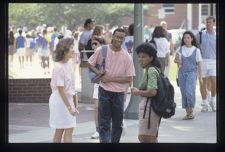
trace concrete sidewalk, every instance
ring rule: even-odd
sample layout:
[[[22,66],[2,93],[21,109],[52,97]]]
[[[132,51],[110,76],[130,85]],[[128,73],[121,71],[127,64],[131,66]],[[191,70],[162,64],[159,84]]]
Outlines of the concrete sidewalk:
[[[162,119],[159,131],[159,137],[158,139],[160,143],[216,143],[216,131],[217,133],[216,124],[216,112],[211,112],[211,111],[204,113],[200,111],[201,99],[198,86],[196,89],[196,107],[194,111],[195,115],[195,119],[191,120],[182,120],[182,118],[185,114],[185,110],[181,108],[181,97],[179,89],[173,81],[175,89],[175,100],[177,104],[176,112],[175,116],[169,119]],[[49,110],[48,103],[9,103],[9,143],[51,143],[53,138],[54,130],[50,128],[48,123],[49,117]],[[100,141],[97,139],[90,139],[91,135],[94,133],[95,129],[94,116],[93,117],[94,104],[88,104],[80,103],[79,105],[80,113],[77,117],[77,126],[74,131],[73,139],[73,143],[97,143]],[[138,120],[125,119],[127,127],[125,133],[121,138],[121,143],[139,143],[137,136],[138,136]],[[128,94],[128,102],[130,94]]]

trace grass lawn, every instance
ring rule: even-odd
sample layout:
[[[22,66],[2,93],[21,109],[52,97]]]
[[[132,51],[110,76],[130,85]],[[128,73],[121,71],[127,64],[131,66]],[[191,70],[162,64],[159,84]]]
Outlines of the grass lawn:
[[[174,57],[172,56],[170,56],[170,65],[169,76],[168,76],[170,81],[176,81],[177,69],[178,71],[177,66],[174,62]]]

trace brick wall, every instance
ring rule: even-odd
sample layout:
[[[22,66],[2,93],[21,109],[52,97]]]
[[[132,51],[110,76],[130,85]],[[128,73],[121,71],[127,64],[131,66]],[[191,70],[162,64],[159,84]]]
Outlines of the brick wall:
[[[51,92],[50,83],[50,79],[9,79],[8,82],[8,101],[11,102],[48,102]]]
[[[151,6],[148,11],[146,15],[143,19],[143,24],[146,25],[151,25],[155,26],[160,24],[159,23],[163,20],[167,22],[168,28],[169,29],[177,29],[181,26],[182,22],[185,22],[184,26],[185,25],[187,28],[187,4],[183,3],[184,4],[175,4],[175,14],[166,14],[164,19],[159,19],[158,16],[158,10],[162,8],[162,4],[160,3],[154,3],[156,4],[151,4]],[[192,7],[192,28],[194,29],[198,29],[198,10],[199,4],[193,4]],[[130,17],[123,17],[121,20],[122,25],[129,25],[129,24],[134,22],[134,19]]]

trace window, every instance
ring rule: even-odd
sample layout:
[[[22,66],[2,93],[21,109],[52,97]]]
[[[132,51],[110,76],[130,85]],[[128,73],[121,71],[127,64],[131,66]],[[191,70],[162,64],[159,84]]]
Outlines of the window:
[[[165,14],[175,14],[175,8],[174,4],[166,3],[164,4],[162,4],[162,8],[164,9]]]
[[[207,4],[202,4],[202,15],[205,16],[209,16],[209,5]]]

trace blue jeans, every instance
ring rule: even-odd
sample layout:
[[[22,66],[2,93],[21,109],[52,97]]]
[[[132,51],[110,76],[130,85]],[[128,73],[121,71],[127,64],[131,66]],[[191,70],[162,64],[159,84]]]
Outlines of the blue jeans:
[[[98,117],[99,123],[99,127],[100,143],[119,143],[122,131],[123,114],[124,104],[124,92],[118,92],[120,93],[108,91],[105,90],[101,87],[99,87],[99,95],[98,93],[99,99],[99,104],[98,108],[99,112]],[[111,128],[111,121],[112,123],[112,131]]]

